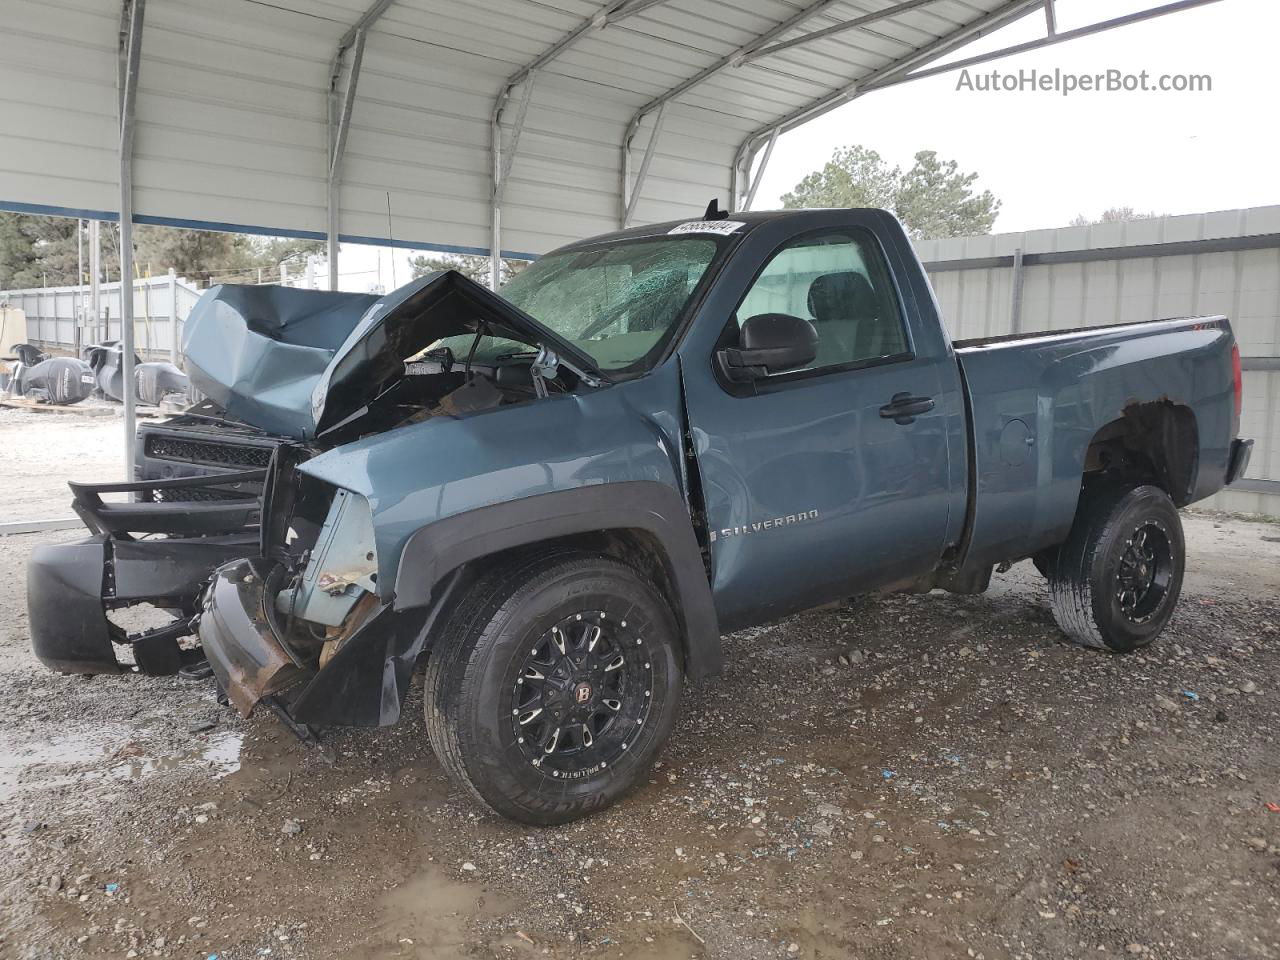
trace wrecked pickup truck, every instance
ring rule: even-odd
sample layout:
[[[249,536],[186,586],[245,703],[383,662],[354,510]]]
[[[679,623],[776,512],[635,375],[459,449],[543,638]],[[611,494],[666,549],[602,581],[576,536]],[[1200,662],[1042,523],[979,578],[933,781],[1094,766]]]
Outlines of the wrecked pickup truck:
[[[722,663],[721,635],[860,592],[893,589],[983,592],[995,569],[1029,557],[1048,580],[1053,612],[1064,634],[1080,643],[1124,653],[1151,642],[1170,619],[1182,584],[1185,548],[1177,508],[1209,496],[1244,472],[1252,441],[1237,439],[1241,397],[1239,354],[1226,318],[1175,319],[952,343],[945,333],[928,281],[898,221],[880,210],[827,210],[745,214],[641,227],[565,246],[532,264],[497,295],[453,272],[430,274],[384,297],[224,285],[208,292],[189,321],[184,347],[193,384],[209,399],[183,416],[144,431],[136,483],[74,486],[75,506],[94,535],[37,549],[29,566],[30,623],[36,654],[54,670],[175,672],[205,657],[227,698],[245,715],[264,700],[299,724],[387,725],[398,720],[414,667],[425,653],[427,734],[443,766],[492,810],[530,824],[560,823],[608,805],[640,779],[673,727],[685,680],[716,674]],[[119,609],[144,602],[169,613],[172,622],[134,634],[117,624]]]

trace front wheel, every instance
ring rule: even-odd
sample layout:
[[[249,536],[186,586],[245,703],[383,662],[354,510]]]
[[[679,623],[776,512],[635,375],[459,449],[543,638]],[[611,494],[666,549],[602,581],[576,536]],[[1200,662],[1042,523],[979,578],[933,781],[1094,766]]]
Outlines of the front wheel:
[[[1101,486],[1088,489],[1082,494],[1077,516],[1067,541],[1061,545],[1047,568],[1053,614],[1061,630],[1078,643],[1124,653],[1143,647],[1155,639],[1169,622],[1180,594],[1185,564],[1185,546],[1179,513],[1166,493],[1153,485],[1130,488]]]
[[[561,824],[601,809],[620,797],[645,773],[668,736],[678,713],[683,676],[674,617],[653,586],[634,570],[609,558],[560,556],[497,569],[474,587],[430,657],[425,686],[427,730],[434,751],[452,777],[491,809],[514,820],[535,825]]]

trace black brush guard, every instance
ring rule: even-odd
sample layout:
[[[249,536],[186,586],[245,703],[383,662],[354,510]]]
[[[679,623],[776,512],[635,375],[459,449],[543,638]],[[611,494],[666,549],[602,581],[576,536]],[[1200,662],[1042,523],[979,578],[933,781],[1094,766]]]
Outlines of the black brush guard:
[[[93,535],[81,541],[37,546],[28,565],[28,613],[34,653],[47,666],[60,672],[90,674],[135,671],[155,675],[175,674],[184,664],[203,658],[199,648],[183,648],[179,640],[194,633],[190,624],[198,598],[216,568],[231,561],[258,555],[261,503],[257,494],[269,470],[254,470],[186,478],[98,484],[72,483],[73,508]],[[107,611],[146,602],[169,612],[174,620],[162,626],[133,633],[109,621]],[[166,491],[216,491],[217,500],[163,500]],[[135,667],[121,664],[116,655],[116,647],[131,647]],[[103,501],[104,494],[129,494],[128,502]]]

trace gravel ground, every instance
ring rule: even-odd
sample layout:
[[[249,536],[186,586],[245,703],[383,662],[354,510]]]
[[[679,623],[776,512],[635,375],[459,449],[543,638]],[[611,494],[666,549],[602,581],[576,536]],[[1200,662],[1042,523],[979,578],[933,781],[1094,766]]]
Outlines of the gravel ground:
[[[122,415],[119,403],[86,403],[70,407],[52,407],[46,412],[32,412],[0,406],[0,449],[4,457],[3,487],[0,491],[0,511],[5,521],[32,520],[75,516],[69,507],[71,496],[66,485],[67,481],[113,482],[125,479]]]
[[[1064,644],[1052,623],[1042,582],[1028,563],[1000,576],[986,596],[870,596],[727,637],[727,675],[687,688],[682,721],[648,784],[608,812],[569,827],[531,830],[485,815],[448,784],[425,743],[419,687],[396,728],[327,731],[325,752],[301,745],[268,713],[242,721],[216,705],[211,685],[152,678],[65,678],[42,670],[28,654],[22,565],[33,544],[74,532],[0,539],[0,701],[8,708],[0,739],[0,957],[373,958],[541,957],[738,958],[1280,958],[1280,806],[1280,654],[1280,526],[1187,513],[1190,560],[1182,604],[1164,638],[1146,653],[1120,658]],[[65,503],[64,475],[86,476],[89,458],[115,476],[118,423],[17,423],[7,416],[0,423],[16,484],[4,493],[11,518],[27,518],[28,503]],[[67,451],[94,452],[66,468]]]

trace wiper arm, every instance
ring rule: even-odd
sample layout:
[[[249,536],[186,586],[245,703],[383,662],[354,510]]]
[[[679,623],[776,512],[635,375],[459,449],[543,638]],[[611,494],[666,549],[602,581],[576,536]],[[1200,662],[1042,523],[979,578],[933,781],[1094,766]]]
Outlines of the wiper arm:
[[[554,351],[540,344],[538,351],[526,351],[503,354],[495,359],[500,360],[530,359],[534,368],[541,364],[544,370],[550,371],[545,374],[545,379],[554,379],[556,366],[563,366],[568,369],[589,386],[598,387],[603,383],[612,381],[603,372],[596,368],[589,372],[566,360]]]
[[[590,387],[594,388],[598,388],[604,384],[612,382],[611,379],[598,369],[593,372],[581,369],[575,365],[562,358],[558,361],[576,375],[579,379]]]
[[[583,382],[595,389],[610,380],[600,371],[588,372],[560,356],[554,351],[542,345],[529,367],[534,381],[535,391],[539,397],[545,397],[547,393],[545,381],[556,378],[559,366],[563,366],[571,371]]]

